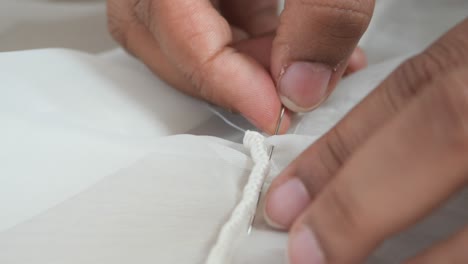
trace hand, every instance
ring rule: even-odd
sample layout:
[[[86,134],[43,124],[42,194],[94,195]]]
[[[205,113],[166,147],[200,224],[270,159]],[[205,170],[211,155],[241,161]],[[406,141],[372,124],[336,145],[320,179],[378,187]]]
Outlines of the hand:
[[[298,157],[276,180],[267,194],[266,213],[269,219],[275,226],[290,230],[289,256],[291,264],[320,263],[360,263],[385,239],[409,227],[425,217],[468,184],[468,18],[449,32],[424,52],[404,63],[361,103],[330,131]],[[408,263],[468,263],[468,225],[464,230],[411,259]]]
[[[266,132],[273,132],[281,106],[276,87],[277,85],[282,102],[293,111],[304,111],[312,109],[324,100],[331,92],[349,64],[348,71],[354,71],[365,66],[365,57],[359,49],[352,55],[358,42],[368,25],[373,10],[374,0],[306,0],[288,0],[280,20],[277,14],[278,0],[108,0],[108,18],[110,31],[116,40],[168,83],[184,92],[241,113],[255,125]],[[289,125],[289,119],[285,118],[283,132]]]

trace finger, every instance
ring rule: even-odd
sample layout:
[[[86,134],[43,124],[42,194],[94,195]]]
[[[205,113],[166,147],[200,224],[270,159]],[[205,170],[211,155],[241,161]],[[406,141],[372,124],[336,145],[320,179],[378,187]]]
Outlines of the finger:
[[[141,60],[154,72],[159,75],[167,82],[171,85],[177,87],[185,87],[191,85],[184,77],[169,61],[165,55],[160,49],[159,44],[146,28],[135,15],[134,10],[135,5],[141,2],[136,0],[129,1],[123,0],[107,0],[108,26],[113,38],[122,45],[122,47]]]
[[[468,227],[465,227],[461,232],[456,234],[445,240],[440,242],[419,255],[406,262],[408,264],[428,264],[451,263],[468,263],[468,252],[466,249],[466,245],[468,245]]]
[[[229,22],[239,27],[244,29],[252,36],[259,36],[276,30],[279,21],[278,12],[278,0],[234,0],[236,1],[228,0],[220,1],[220,7],[221,11],[225,16]]]
[[[344,74],[346,76],[361,70],[367,67],[368,61],[367,62],[367,57],[363,50],[359,47],[354,50],[354,51],[349,59],[349,62]]]
[[[176,87],[188,94],[199,97],[236,112],[240,112],[255,125],[264,131],[272,133],[275,128],[276,119],[280,112],[281,104],[275,91],[274,85],[268,72],[256,61],[228,46],[232,41],[232,33],[229,25],[220,15],[208,0],[200,1],[196,0],[188,1],[172,0],[158,1],[142,0],[134,8],[139,19],[143,22],[153,38],[157,41],[161,51],[166,57],[169,63],[175,66],[182,75],[191,84]],[[150,49],[144,49],[146,53],[138,55],[151,67],[159,67],[160,61],[149,61],[154,57]],[[148,45],[141,43],[135,43],[133,39],[127,38],[127,41],[133,42],[135,46]],[[157,70],[152,69],[164,79],[169,79]],[[289,121],[286,117],[283,130],[288,126]]]
[[[468,182],[468,86],[468,67],[433,82],[416,98],[357,151],[338,174],[309,207],[292,228],[290,244],[290,264],[310,263],[307,259],[322,258],[322,263],[361,263],[384,239],[405,229],[421,219],[448,199]]]
[[[262,65],[266,69],[268,69],[270,65],[272,43],[274,36],[273,34],[270,34],[262,36],[248,39],[236,43],[232,46],[240,52],[245,54],[252,58]]]
[[[345,71],[348,60],[362,35],[365,31],[370,21],[374,6],[374,0],[362,0],[358,1],[342,0],[292,0],[286,1],[285,8],[281,16],[276,38],[273,45],[271,72],[276,80],[282,102],[292,111],[301,112],[308,111],[316,107],[330,94]]]
[[[233,47],[237,50],[253,58],[266,68],[269,68],[271,64],[271,58],[272,42],[274,38],[275,34],[269,34],[257,37],[256,38],[244,39],[234,44]],[[345,76],[356,72],[361,70],[365,68],[368,64],[366,55],[362,49],[358,47],[353,53],[349,60],[349,63],[344,74]]]
[[[310,147],[283,171],[271,185],[266,198],[265,215],[271,225],[279,228],[286,229],[290,227],[292,223],[337,172],[353,153],[379,129],[399,112],[432,81],[433,76],[443,75],[458,68],[468,60],[468,53],[465,48],[468,43],[468,38],[464,38],[468,19],[448,33],[423,53],[407,61],[397,69],[380,85],[331,130]],[[448,49],[447,44],[452,45]],[[302,191],[305,187],[306,192]]]

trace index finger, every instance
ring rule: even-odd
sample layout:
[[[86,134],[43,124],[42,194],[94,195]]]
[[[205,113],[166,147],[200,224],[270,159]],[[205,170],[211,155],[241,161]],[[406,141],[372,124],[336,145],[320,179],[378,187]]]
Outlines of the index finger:
[[[281,108],[281,104],[277,95],[273,81],[266,69],[253,59],[231,47],[233,39],[231,27],[208,0],[146,0],[139,2],[141,6],[137,6],[140,14],[140,19],[146,26],[146,34],[152,37],[157,43],[158,47],[172,67],[181,77],[187,80],[184,86],[176,87],[186,93],[206,100],[233,111],[239,112],[261,129],[271,133],[274,129],[277,117]],[[133,39],[128,39],[134,49],[141,50],[138,54],[150,68],[158,69],[158,64],[163,62],[152,60],[154,51],[150,48],[142,49],[141,46],[149,46],[148,42],[137,42]],[[164,75],[159,77],[165,79]]]

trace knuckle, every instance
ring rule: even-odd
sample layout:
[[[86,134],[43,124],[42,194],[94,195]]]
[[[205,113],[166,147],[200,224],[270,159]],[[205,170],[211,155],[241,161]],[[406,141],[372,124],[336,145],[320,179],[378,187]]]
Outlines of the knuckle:
[[[221,106],[229,111],[235,112],[239,112],[238,105],[240,101],[232,99],[238,97],[237,91],[234,90],[220,89],[219,85],[225,81],[220,77],[224,75],[220,69],[221,67],[225,67],[226,63],[230,61],[230,59],[236,51],[233,49],[223,48],[202,59],[196,59],[194,63],[189,67],[182,70],[187,80],[191,83],[193,92],[196,96],[215,104]]]
[[[134,3],[132,8],[135,15],[143,24],[148,25],[149,20],[152,15],[153,11],[153,2],[155,1],[149,0],[134,0]]]
[[[324,211],[328,212],[327,219],[337,233],[344,238],[347,239],[351,238],[361,230],[361,226],[362,220],[357,209],[357,205],[352,195],[343,188],[339,189],[335,187],[330,186],[321,198],[322,198],[322,206],[324,206]]]
[[[320,236],[321,244],[324,250],[326,261],[328,263],[351,263],[350,261],[353,257],[354,253],[349,250],[352,242],[352,248],[358,248],[361,246],[372,242],[374,233],[366,226],[364,226],[367,219],[363,219],[361,212],[356,206],[356,202],[351,194],[342,188],[338,189],[336,185],[329,185],[326,191],[322,192],[315,204],[315,211],[305,216],[304,223],[309,226],[320,226]],[[320,217],[314,214],[315,212],[320,213]]]
[[[428,48],[426,52],[428,56],[432,57],[434,61],[440,65],[442,69],[451,70],[455,68],[459,68],[464,66],[468,60],[468,49],[466,48],[468,45],[468,18],[464,22],[457,26],[448,33],[442,37]]]
[[[213,101],[214,97],[212,89],[209,89],[209,77],[213,71],[216,62],[219,58],[220,54],[215,52],[213,55],[204,60],[198,60],[186,71],[184,71],[184,75],[187,80],[189,80],[192,85],[195,95],[209,101]]]
[[[134,23],[136,19],[135,14],[132,7],[140,1],[138,0],[127,1],[123,0],[107,0],[107,22],[108,30],[112,37],[120,44],[125,48],[128,48],[128,34],[132,23]]]
[[[194,67],[191,71],[185,72],[184,71],[184,76],[192,85],[192,91],[194,95],[202,99],[204,99],[210,101],[211,95],[209,92],[209,90],[204,87],[206,87],[206,83],[207,81],[204,72],[203,67]]]
[[[468,25],[468,19],[464,22],[437,41],[422,53],[414,57],[407,61],[395,71],[391,84],[386,92],[388,102],[393,109],[397,110],[406,102],[405,98],[409,98],[417,94],[420,90],[426,84],[433,82],[436,77],[446,74],[463,67],[467,64],[468,58],[468,35],[466,32]]]
[[[328,33],[331,37],[337,39],[354,39],[361,36],[370,22],[373,10],[373,1],[360,1],[338,0],[333,1],[333,2],[321,0],[300,0],[301,8],[309,9],[312,12],[317,14],[315,22],[320,24],[327,30],[323,31]]]
[[[468,52],[466,48],[468,44],[468,38],[466,42],[460,38],[455,41],[439,41],[434,44],[424,52],[406,61],[397,69],[389,80],[390,84],[385,87],[384,94],[384,98],[391,111],[396,112],[407,103],[407,98],[411,98],[418,94],[425,85],[431,83],[439,76],[444,75],[454,70],[463,66],[468,60]]]
[[[109,0],[107,2],[107,23],[108,29],[113,38],[118,42],[121,43],[123,42],[123,34],[121,28],[122,30],[121,11],[122,7],[119,3],[119,1]]]
[[[337,169],[341,167],[350,155],[352,150],[348,142],[337,127],[330,130],[325,139],[326,151],[320,151],[320,158],[322,162],[327,169],[330,175],[335,174]]]
[[[426,59],[424,55],[419,55],[412,58],[403,63],[392,75],[388,80],[388,84],[384,86],[383,93],[383,101],[387,107],[385,108],[394,113],[398,112],[406,103],[408,99],[416,95],[424,84],[430,82],[434,73],[436,72],[437,68],[435,64],[431,63],[431,61]]]
[[[156,19],[160,17],[159,13],[161,8],[159,3],[162,1],[152,0],[132,0],[136,2],[132,6],[133,13],[138,21],[142,23],[149,31],[154,33],[158,31],[156,27],[158,26],[158,22]]]

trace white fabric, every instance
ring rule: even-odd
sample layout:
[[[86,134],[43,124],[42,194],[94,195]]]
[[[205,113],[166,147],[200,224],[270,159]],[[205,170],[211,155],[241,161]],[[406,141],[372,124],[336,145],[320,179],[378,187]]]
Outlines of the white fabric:
[[[206,104],[180,94],[160,81],[140,63],[116,47],[106,32],[104,2],[89,0],[0,0],[0,51],[24,50],[0,53],[0,263],[71,263],[169,263],[204,263],[222,230],[241,200],[243,190],[254,165],[248,150],[238,143],[244,135],[215,116]],[[344,80],[332,97],[323,107],[296,120],[290,135],[267,138],[266,145],[276,145],[268,182],[305,148],[331,127],[407,56],[420,50],[468,14],[468,2],[463,0],[382,0],[377,3],[376,15],[371,27],[361,43],[374,63],[369,69]],[[387,243],[370,259],[370,263],[394,263],[452,232],[467,222],[466,205],[468,198],[466,191],[421,225]],[[250,237],[240,235],[239,241],[233,241],[231,257],[222,263],[286,263],[286,234],[269,229],[260,216]],[[243,129],[251,128],[241,118],[225,114]],[[60,47],[64,49],[23,50],[23,49]],[[186,133],[213,137],[181,135]]]
[[[207,264],[212,264],[225,263],[232,258],[232,247],[244,232],[250,233],[250,225],[257,207],[259,196],[269,169],[269,158],[266,146],[264,142],[265,138],[258,132],[247,131],[244,138],[244,145],[250,152],[254,164],[248,180],[244,188],[242,197],[233,211],[231,216],[224,225],[221,230],[217,241],[208,255]]]

